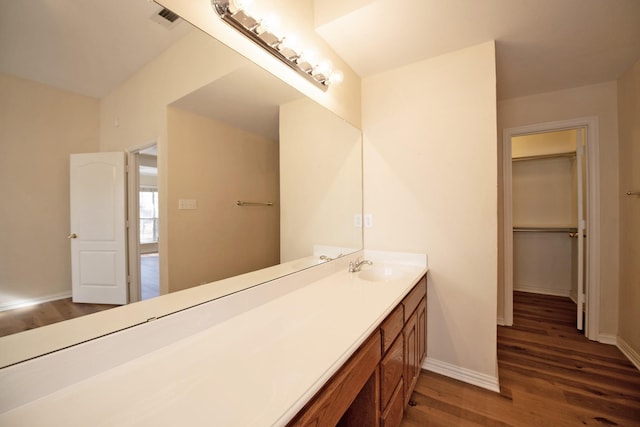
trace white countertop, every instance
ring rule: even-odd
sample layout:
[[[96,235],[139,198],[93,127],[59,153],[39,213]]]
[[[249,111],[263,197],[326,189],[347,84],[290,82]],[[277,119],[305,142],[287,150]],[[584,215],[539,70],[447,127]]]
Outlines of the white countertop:
[[[82,426],[93,425],[117,426],[144,425],[270,426],[286,424],[339,368],[401,300],[426,271],[426,266],[407,266],[401,266],[407,273],[402,280],[375,282],[359,279],[355,273],[336,272],[218,323],[199,332],[56,391],[41,398],[0,414],[0,426],[42,425]]]

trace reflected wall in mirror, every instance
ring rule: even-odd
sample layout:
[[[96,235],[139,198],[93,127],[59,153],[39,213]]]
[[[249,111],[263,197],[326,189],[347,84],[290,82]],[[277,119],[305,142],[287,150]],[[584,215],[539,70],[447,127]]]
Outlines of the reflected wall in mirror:
[[[180,19],[174,24],[157,24],[160,7],[145,0],[101,2],[90,0],[82,2],[36,0],[10,3],[0,22],[0,125],[4,133],[0,146],[0,192],[5,200],[0,211],[0,311],[22,303],[68,297],[71,286],[69,246],[69,154],[85,152],[124,151],[157,141],[158,145],[162,293],[172,292],[283,262],[291,262],[291,272],[314,264],[294,261],[314,255],[314,248],[336,247],[337,254],[362,248],[362,230],[353,226],[353,215],[361,212],[361,134],[357,130],[230,49]],[[272,207],[237,207],[237,200],[274,202]],[[197,209],[179,209],[179,200],[195,200]],[[116,32],[109,24],[122,21]]]

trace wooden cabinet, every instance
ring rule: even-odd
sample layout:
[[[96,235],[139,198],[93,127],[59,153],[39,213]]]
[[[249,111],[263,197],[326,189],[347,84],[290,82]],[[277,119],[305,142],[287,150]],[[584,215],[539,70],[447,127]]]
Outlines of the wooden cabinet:
[[[383,357],[380,364],[381,370],[381,425],[385,427],[396,427],[400,425],[404,413],[404,409],[409,402],[414,388],[420,373],[420,368],[426,353],[426,277],[423,277],[398,306],[383,322],[381,327],[384,344],[385,332],[388,340],[395,339],[393,345],[383,348]],[[394,331],[395,335],[389,331]]]
[[[420,281],[403,301],[405,316],[405,322],[403,330],[404,344],[404,402],[406,406],[411,399],[411,395],[419,377],[422,362],[424,358],[426,349],[426,277],[423,277]]]
[[[381,355],[381,337],[379,331],[375,331],[371,336],[297,415],[287,426],[300,426],[333,427],[337,425],[345,413],[354,402],[358,402],[366,413],[359,413],[362,411],[351,411],[356,415],[366,417],[370,415],[370,411],[365,411],[365,408],[374,408],[379,405],[376,380],[378,367]],[[348,420],[340,425],[357,425]],[[369,393],[367,386],[373,384],[373,393]]]
[[[404,368],[405,390],[405,406],[408,404],[411,397],[411,393],[417,380],[416,368],[418,367],[418,347],[417,342],[418,338],[417,317],[415,311],[406,323],[403,330],[404,340]]]
[[[398,427],[402,421],[404,413],[404,384],[401,376],[400,380],[395,389],[388,404],[382,413],[380,425],[382,427]]]
[[[418,332],[418,356],[419,364],[422,365],[422,363],[426,357],[427,345],[427,307],[426,296],[419,305],[417,310]]]
[[[426,301],[426,276],[424,276],[386,318],[369,338],[296,416],[287,426],[338,426],[397,427],[401,424],[405,408],[409,401],[419,375],[422,362],[426,354],[426,328],[427,324]]]
[[[381,385],[380,383],[381,409],[383,410],[387,407],[398,384],[402,379],[404,372],[404,348],[402,336],[398,336],[393,345],[385,355],[380,363],[380,375]]]

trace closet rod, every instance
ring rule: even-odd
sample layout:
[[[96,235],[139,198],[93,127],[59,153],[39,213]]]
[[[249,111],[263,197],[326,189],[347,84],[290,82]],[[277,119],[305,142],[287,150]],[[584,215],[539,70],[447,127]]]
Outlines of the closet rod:
[[[513,230],[515,232],[549,232],[554,233],[552,232],[565,233],[576,233],[578,228],[572,227],[514,227]]]
[[[549,154],[520,157],[512,158],[512,162],[532,160],[546,159],[566,157],[575,157],[577,152],[573,151],[574,152],[568,152]]]

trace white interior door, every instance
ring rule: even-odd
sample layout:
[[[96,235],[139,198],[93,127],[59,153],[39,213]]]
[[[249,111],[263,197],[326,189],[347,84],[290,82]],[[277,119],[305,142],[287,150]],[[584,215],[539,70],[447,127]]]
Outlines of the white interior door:
[[[125,171],[125,154],[119,152],[105,153],[72,154],[70,160],[70,190],[71,202],[70,229],[72,276],[72,296],[74,302],[113,304],[127,304],[127,297]]]
[[[577,178],[577,212],[578,216],[577,221],[577,278],[577,330],[584,330],[583,317],[585,301],[585,288],[584,283],[585,273],[584,238],[586,226],[584,204],[584,173],[583,169],[584,149],[583,128],[578,128],[576,134],[576,164]]]

